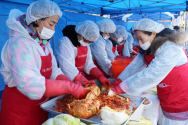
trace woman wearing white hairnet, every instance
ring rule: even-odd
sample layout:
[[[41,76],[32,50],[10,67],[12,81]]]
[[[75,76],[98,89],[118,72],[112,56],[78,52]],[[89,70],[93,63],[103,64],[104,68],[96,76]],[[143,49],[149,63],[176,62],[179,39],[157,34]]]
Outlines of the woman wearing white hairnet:
[[[116,27],[113,21],[109,19],[103,19],[97,22],[97,23],[100,33],[98,40],[90,44],[91,51],[93,59],[94,62],[97,67],[102,71],[104,75],[108,77],[109,75],[109,70],[111,66],[111,61],[112,60],[108,59],[108,56],[106,50],[106,44],[105,40],[109,38],[111,33],[115,32],[116,28]]]
[[[146,18],[140,20],[133,25],[133,30],[139,42],[141,48],[140,52],[127,68],[122,72],[118,78],[123,82],[118,83],[116,87],[112,90],[118,93],[126,93],[130,95],[137,95],[153,87],[157,86],[158,97],[160,101],[160,103],[164,116],[162,120],[162,125],[188,125],[188,76],[187,78],[188,66],[187,57],[183,49],[179,44],[185,43],[188,37],[184,31],[178,31],[172,30],[168,28],[164,28],[164,26],[152,20]],[[146,64],[148,66],[146,69]]]
[[[117,50],[119,54],[120,55],[126,57],[131,57],[138,54],[137,52],[133,50],[133,42],[134,40],[131,33],[127,32],[126,31],[127,35],[125,36],[124,37],[122,42],[118,47],[117,45]]]
[[[127,33],[124,27],[120,25],[117,25],[116,27],[116,31],[114,33],[110,34],[110,38],[106,40],[106,49],[108,57],[111,61],[118,59],[125,59],[123,56],[119,56],[119,55],[117,51],[117,46],[120,45],[124,44],[124,42],[122,42],[124,37],[127,37]]]
[[[100,80],[100,81],[104,86],[109,85],[110,85],[110,82],[103,74],[94,64],[92,59],[91,52],[89,45],[93,42],[97,40],[99,36],[99,30],[97,25],[92,21],[87,20],[85,21],[80,23],[76,25],[76,28],[74,25],[70,25],[66,26],[63,30],[63,35],[65,36],[61,38],[57,44],[57,59],[60,67],[66,76],[70,78],[71,80],[75,81],[79,81],[83,83],[85,82],[87,83],[91,83],[92,82],[87,80],[97,79],[96,78]]]
[[[40,108],[40,104],[45,101],[50,97],[66,94],[71,94],[77,98],[83,98],[87,93],[82,85],[73,83],[70,79],[63,75],[61,69],[57,67],[57,64],[51,48],[49,42],[55,31],[55,26],[57,25],[59,18],[63,15],[58,5],[51,1],[37,1],[29,5],[26,14],[16,9],[10,11],[9,17],[6,23],[9,28],[10,32],[10,36],[3,48],[1,55],[2,65],[0,70],[5,82],[6,86],[3,93],[1,103],[0,121],[0,125],[40,125],[47,120],[48,116],[47,112]]]

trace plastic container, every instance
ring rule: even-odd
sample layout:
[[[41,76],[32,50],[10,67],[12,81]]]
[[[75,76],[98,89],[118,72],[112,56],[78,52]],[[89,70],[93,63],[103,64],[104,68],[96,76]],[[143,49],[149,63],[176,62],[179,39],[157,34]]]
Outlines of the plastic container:
[[[109,73],[110,77],[115,78],[117,78],[126,67],[131,63],[133,59],[125,59],[123,60],[115,60],[111,62],[112,64],[111,69],[110,67]],[[114,75],[111,74],[112,72],[113,74]]]

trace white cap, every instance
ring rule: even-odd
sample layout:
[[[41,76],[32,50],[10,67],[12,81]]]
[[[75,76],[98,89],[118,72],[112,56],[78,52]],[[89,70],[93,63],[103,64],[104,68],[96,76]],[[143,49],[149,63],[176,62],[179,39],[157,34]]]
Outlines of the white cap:
[[[120,37],[125,38],[127,39],[128,35],[128,34],[124,27],[120,25],[116,25],[116,31],[112,34],[115,34],[116,38],[122,38]]]
[[[152,20],[148,18],[144,18],[135,23],[134,24],[132,27],[132,29],[133,31],[138,30],[146,31],[151,32],[155,31],[157,33],[161,32],[164,28],[164,26],[163,25]]]
[[[99,21],[98,20],[97,24],[100,31],[104,33],[111,33],[115,32],[116,28],[116,27],[113,21],[109,19],[103,19]]]
[[[60,17],[62,16],[62,12],[57,4],[52,1],[46,0],[40,0],[38,1],[37,1],[29,5],[28,9],[27,7],[26,19],[27,25],[28,25],[33,22],[39,19],[50,17],[56,15],[58,15]]]
[[[99,31],[98,27],[93,21],[87,20],[86,21],[79,23],[76,25],[75,30],[76,32],[85,38],[90,41],[96,41],[98,39],[99,35]]]

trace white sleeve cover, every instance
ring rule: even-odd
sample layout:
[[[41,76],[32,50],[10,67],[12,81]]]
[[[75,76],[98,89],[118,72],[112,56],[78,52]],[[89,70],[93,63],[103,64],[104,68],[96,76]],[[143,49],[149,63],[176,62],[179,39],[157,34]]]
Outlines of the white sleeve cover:
[[[115,57],[115,55],[112,50],[113,46],[111,41],[108,39],[106,41],[105,39],[106,45],[106,50],[108,57],[109,60],[113,61]]]
[[[111,62],[108,58],[107,53],[105,50],[105,43],[106,43],[104,39],[103,40],[102,36],[99,36],[98,40],[90,44],[91,51],[92,55],[97,62],[98,64],[101,68],[106,74],[109,74],[109,70],[111,66]]]
[[[138,95],[143,92],[159,84],[169,73],[175,66],[182,65],[186,63],[187,61],[187,56],[186,58],[184,51],[183,53],[183,49],[174,43],[168,41],[160,47],[157,51],[155,55],[155,57],[152,61],[149,66],[141,71],[136,73],[122,82],[121,84],[120,82],[120,86],[127,94],[132,95]]]
[[[90,46],[88,46],[88,50],[86,62],[84,66],[84,72],[88,74],[90,74],[90,70],[95,67],[96,67],[94,63],[92,58]]]
[[[123,71],[123,72],[117,77],[123,81],[136,73],[142,70],[146,67],[146,64],[144,59],[144,55],[143,55],[139,53],[134,59]]]
[[[58,42],[56,47],[57,49],[56,51],[57,55],[57,59],[59,66],[65,75],[66,76],[72,80],[78,75],[79,71],[75,66],[75,59],[77,54],[77,52],[75,56],[74,47],[68,37],[62,37]]]
[[[133,49],[132,50],[133,46],[133,42],[134,40],[131,34],[129,32],[128,37],[126,40],[128,43],[129,53],[132,53]]]
[[[129,46],[129,44],[127,40],[124,44],[123,52],[122,53],[125,58],[127,56],[130,57]]]

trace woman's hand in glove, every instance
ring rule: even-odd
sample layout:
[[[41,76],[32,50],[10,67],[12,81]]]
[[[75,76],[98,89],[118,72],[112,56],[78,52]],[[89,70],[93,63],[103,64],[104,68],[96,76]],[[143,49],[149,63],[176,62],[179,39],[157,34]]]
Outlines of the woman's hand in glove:
[[[99,77],[99,80],[102,84],[104,87],[112,85],[111,84],[111,83],[107,78],[102,75]]]
[[[116,86],[111,90],[118,94],[121,94],[125,93],[121,88],[119,85],[117,86]]]
[[[96,86],[95,81],[87,81],[82,83],[84,87],[95,86]]]
[[[122,82],[122,80],[118,78],[113,82],[113,85],[117,86],[118,85]]]

